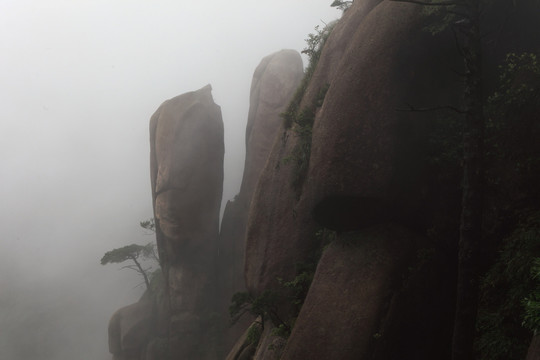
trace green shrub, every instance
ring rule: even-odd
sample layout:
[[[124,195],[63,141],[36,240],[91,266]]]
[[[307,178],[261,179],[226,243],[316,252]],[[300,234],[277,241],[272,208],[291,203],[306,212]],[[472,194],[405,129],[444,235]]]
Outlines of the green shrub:
[[[522,325],[534,332],[535,335],[537,335],[540,328],[540,258],[535,258],[533,261],[533,265],[531,271],[531,276],[535,281],[535,287],[532,291],[523,301],[525,312]]]
[[[511,360],[524,358],[531,335],[529,329],[523,327],[523,323],[531,329],[537,328],[540,317],[536,307],[536,298],[538,287],[537,274],[535,266],[540,255],[540,212],[537,211],[525,216],[511,235],[505,239],[498,259],[483,279],[481,285],[481,299],[477,326],[479,335],[477,345],[480,358],[494,360]],[[530,309],[523,306],[525,299],[531,299]]]
[[[260,324],[256,323],[251,325],[248,331],[246,339],[246,343],[251,344],[258,344],[259,341],[262,334],[262,327]]]

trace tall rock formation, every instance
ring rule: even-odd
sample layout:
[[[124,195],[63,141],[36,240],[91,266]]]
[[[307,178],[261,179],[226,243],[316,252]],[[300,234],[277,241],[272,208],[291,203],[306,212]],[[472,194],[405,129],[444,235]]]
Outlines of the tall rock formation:
[[[293,50],[282,50],[265,57],[256,68],[252,81],[250,95],[250,105],[246,130],[246,156],[242,183],[240,191],[233,201],[228,201],[224,213],[221,227],[220,240],[220,278],[222,307],[224,316],[228,317],[227,311],[232,295],[237,292],[245,291],[244,266],[245,232],[248,214],[254,190],[283,120],[280,115],[285,109],[291,97],[297,88],[303,76],[302,60],[299,53]],[[225,351],[229,350],[233,342],[248,325],[241,322],[237,326],[228,330],[224,345]]]
[[[323,46],[310,78],[300,82],[302,67],[298,52],[284,51],[265,57],[254,73],[246,138],[246,164],[240,195],[227,203],[218,244],[218,220],[223,174],[223,131],[219,107],[213,103],[209,86],[164,102],[151,119],[151,169],[157,241],[165,280],[165,296],[153,303],[155,318],[145,317],[144,303],[120,309],[110,321],[110,349],[118,359],[138,356],[140,342],[147,341],[149,323],[156,332],[140,359],[159,360],[164,349],[177,359],[222,359],[235,337],[239,338],[226,360],[366,359],[377,360],[399,359],[410,360],[449,359],[455,310],[456,266],[461,191],[460,186],[461,116],[447,109],[460,107],[464,86],[458,73],[463,64],[450,30],[434,36],[424,30],[433,19],[440,26],[440,14],[428,15],[416,4],[391,1],[355,1],[327,37],[320,33]],[[523,108],[504,97],[506,109],[490,116],[492,181],[486,184],[490,203],[490,236],[499,244],[485,244],[492,261],[505,241],[522,241],[513,236],[504,240],[500,233],[525,234],[532,243],[534,226],[518,222],[522,216],[538,211],[538,141],[538,85],[540,72],[534,59],[524,73],[506,83],[510,91],[528,89],[523,77],[535,80],[527,94],[533,94],[537,100]],[[488,7],[483,15],[486,95],[494,88],[497,67],[509,52],[538,51],[540,15],[538,2],[506,2],[501,0]],[[260,315],[257,321],[248,320],[231,329],[222,328],[232,293],[246,290],[241,307]],[[496,344],[502,334],[496,329],[486,344]],[[534,338],[528,357],[535,358],[538,339]],[[492,314],[497,301],[490,298],[485,308]],[[290,115],[290,122],[279,119],[282,111]],[[520,150],[510,155],[503,153],[508,149]],[[292,96],[291,107],[284,108]],[[520,102],[525,92],[518,92]]]
[[[220,204],[222,195],[224,146],[223,139],[223,125],[220,107],[213,102],[210,84],[199,90],[183,94],[164,102],[153,115],[150,122],[151,170],[151,179],[157,242],[161,264],[165,280],[165,294],[168,304],[168,345],[170,353],[178,358],[195,359],[214,358],[212,342],[211,316],[215,311],[216,287],[216,262]]]
[[[423,7],[410,3],[372,0],[354,2],[327,39],[314,72],[295,112],[291,127],[282,127],[262,172],[253,197],[247,229],[245,274],[248,289],[252,296],[267,301],[262,295],[273,292],[270,321],[266,322],[254,359],[423,359],[446,358],[452,335],[455,287],[439,284],[454,284],[455,234],[460,208],[459,168],[443,168],[433,163],[433,141],[443,120],[459,124],[459,114],[447,110],[460,107],[464,88],[458,72],[463,63],[450,30],[433,36],[424,28],[440,18],[427,16]],[[515,38],[538,44],[538,15],[530,16],[539,6],[524,2],[507,18],[505,31],[523,34]],[[318,250],[324,250],[303,307],[295,313],[290,288],[301,280],[299,271]],[[494,64],[501,63],[505,53],[522,49],[522,42],[512,43],[507,35],[498,39],[495,31],[485,41],[485,52],[494,56],[485,59],[487,76],[495,80]],[[506,13],[500,1],[486,12],[486,25],[492,25]],[[278,332],[294,325],[286,344],[270,328],[279,326]],[[319,234],[328,233],[328,229],[335,230],[334,243],[326,248]]]

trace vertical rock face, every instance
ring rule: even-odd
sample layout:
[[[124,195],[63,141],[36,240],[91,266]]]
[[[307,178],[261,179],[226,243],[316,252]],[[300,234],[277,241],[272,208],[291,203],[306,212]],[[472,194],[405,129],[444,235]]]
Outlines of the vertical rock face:
[[[429,163],[434,124],[441,118],[455,120],[456,113],[444,113],[441,108],[459,108],[464,88],[455,70],[462,67],[462,59],[457,51],[450,31],[433,36],[423,29],[430,20],[416,4],[372,0],[355,1],[327,39],[317,67],[300,103],[300,110],[313,107],[313,125],[305,139],[310,146],[303,163],[309,169],[296,194],[291,188],[293,168],[283,160],[293,155],[302,135],[293,127],[282,131],[261,174],[252,202],[246,237],[246,279],[248,288],[255,297],[269,290],[283,297],[288,296],[278,280],[290,281],[295,274],[295,263],[305,262],[312,250],[320,248],[314,233],[320,226],[338,231],[337,241],[325,250],[318,265],[308,294],[300,313],[290,316],[285,303],[273,304],[281,319],[296,323],[283,351],[271,353],[267,344],[273,343],[271,332],[266,327],[254,359],[423,359],[446,358],[452,332],[454,288],[440,289],[436,284],[453,284],[453,249],[445,241],[455,235],[449,227],[439,227],[434,215],[458,220],[459,205],[452,201],[459,192],[459,178],[453,179],[451,187],[441,181],[441,168]],[[485,59],[492,70],[505,53],[521,48],[508,41],[500,45],[497,39],[486,39],[486,49],[499,55]],[[428,240],[424,236],[435,227],[439,232]],[[507,24],[527,17],[516,14]],[[412,107],[419,109],[434,108],[439,111],[411,111]],[[526,34],[534,22],[521,25]],[[527,39],[536,45],[537,32]],[[325,99],[317,98],[326,87]],[[499,8],[493,12],[506,13]]]
[[[292,335],[281,359],[362,359],[369,358],[368,353],[372,340],[381,327],[380,319],[386,308],[393,290],[401,280],[407,257],[411,255],[411,251],[415,236],[404,229],[390,225],[385,225],[357,232],[348,233],[330,245],[321,259],[314,283],[306,300],[294,329],[297,333],[309,332],[311,337],[309,342],[304,338]]]
[[[293,94],[298,87],[303,76],[303,69],[302,60],[299,53],[294,50],[283,50],[267,56],[263,59],[254,72],[250,94],[250,105],[246,133],[246,156],[242,183],[239,196],[246,197],[246,201],[250,204],[252,195],[262,170],[266,162],[283,120],[280,115],[286,108]]]
[[[164,273],[169,307],[169,346],[173,355],[182,358],[208,358],[211,351],[208,336],[209,316],[215,308],[215,261],[216,257],[220,206],[222,193],[224,148],[223,137],[223,125],[220,108],[213,102],[210,85],[199,90],[184,94],[164,102],[153,115],[150,122],[151,178],[157,241],[161,264]]]
[[[291,188],[293,168],[282,161],[293,153],[300,140],[293,128],[285,131],[282,141],[276,143],[260,179],[252,204],[247,236],[246,259],[246,276],[249,289],[256,295],[268,290],[284,293],[275,278],[291,280],[295,274],[294,264],[305,262],[311,252],[319,247],[315,233],[320,226],[342,232],[338,237],[344,246],[333,245],[327,249],[318,265],[310,290],[285,349],[276,358],[290,359],[369,358],[376,351],[373,339],[384,326],[391,300],[400,287],[403,273],[414,257],[418,243],[415,239],[414,228],[389,224],[404,219],[396,214],[402,206],[415,215],[417,203],[422,203],[423,178],[422,168],[425,158],[420,157],[426,129],[418,124],[427,117],[398,109],[411,103],[423,106],[435,103],[456,104],[460,92],[455,75],[436,60],[446,49],[436,46],[436,40],[421,30],[422,16],[420,8],[407,3],[374,2],[354,2],[327,40],[316,70],[305,92],[300,109],[314,106],[314,124],[310,135],[311,152],[307,154],[308,173],[300,188],[299,197]],[[266,349],[260,346],[255,359],[273,358]],[[286,305],[278,304],[281,317],[288,318]],[[437,343],[439,334],[427,333],[428,340]],[[316,99],[324,88],[328,89],[322,102]],[[343,233],[351,230],[360,230],[357,237]],[[429,320],[447,327],[442,318]],[[268,335],[260,344],[269,343]],[[447,55],[447,64],[455,59]],[[435,94],[431,89],[436,86],[439,91]],[[375,224],[387,224],[380,228]]]
[[[282,50],[265,57],[255,70],[252,81],[250,95],[250,106],[246,131],[246,156],[242,183],[240,191],[235,200],[227,203],[222,222],[220,237],[220,270],[222,290],[221,295],[223,302],[222,307],[226,317],[231,298],[234,293],[245,290],[244,272],[243,271],[246,223],[253,193],[261,172],[265,164],[282,122],[280,115],[285,109],[291,96],[297,88],[303,75],[302,59],[299,53],[293,50]],[[231,341],[238,337],[245,326],[240,326],[237,330],[231,329],[231,340],[225,342],[226,351],[232,346]]]
[[[315,198],[317,205],[313,212],[317,221],[331,228],[341,230],[352,230],[364,227],[378,221],[393,218],[399,210],[399,204],[405,194],[412,195],[407,203],[407,213],[416,207],[414,202],[422,201],[420,192],[423,161],[421,151],[430,115],[406,110],[409,103],[421,108],[443,103],[457,107],[460,92],[458,76],[447,70],[449,66],[460,67],[457,56],[446,55],[444,64],[439,60],[443,53],[453,54],[448,46],[451,42],[437,40],[444,45],[437,44],[436,38],[421,29],[425,20],[421,8],[410,4],[383,2],[372,9],[362,20],[357,28],[349,35],[351,39],[332,79],[322,107],[314,123],[309,173],[309,191]],[[332,44],[338,38],[331,38],[328,45]]]

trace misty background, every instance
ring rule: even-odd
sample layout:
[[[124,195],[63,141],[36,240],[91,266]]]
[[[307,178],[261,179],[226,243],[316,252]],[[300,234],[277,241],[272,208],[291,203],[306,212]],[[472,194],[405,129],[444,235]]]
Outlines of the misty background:
[[[138,300],[144,289],[137,274],[114,265],[100,266],[99,261],[106,251],[132,243],[144,244],[154,239],[139,227],[139,221],[152,217],[149,165],[149,119],[158,106],[168,98],[212,84],[214,100],[221,107],[225,128],[225,170],[224,201],[232,199],[239,189],[244,160],[244,137],[248,111],[250,83],[254,70],[264,56],[284,48],[303,50],[307,36],[315,26],[339,18],[340,12],[330,7],[331,0],[184,1],[116,0],[0,0],[0,358],[8,360],[91,360],[110,359],[107,347],[107,322],[115,310]]]

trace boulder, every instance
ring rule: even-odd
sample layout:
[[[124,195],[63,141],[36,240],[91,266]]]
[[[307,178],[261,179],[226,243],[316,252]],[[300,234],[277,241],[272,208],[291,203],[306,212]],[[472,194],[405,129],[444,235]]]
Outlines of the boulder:
[[[223,125],[220,108],[212,99],[211,86],[207,85],[200,90],[183,94],[164,102],[153,115],[150,121],[150,147],[151,179],[157,242],[161,264],[164,273],[169,306],[170,320],[169,324],[172,354],[179,357],[194,358],[206,358],[202,354],[213,350],[211,345],[200,346],[207,331],[208,315],[215,311],[215,296],[217,284],[215,279],[219,214],[222,194],[224,149],[223,136]]]

